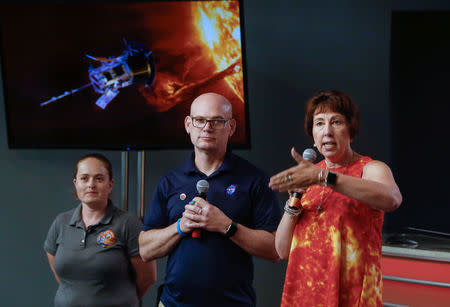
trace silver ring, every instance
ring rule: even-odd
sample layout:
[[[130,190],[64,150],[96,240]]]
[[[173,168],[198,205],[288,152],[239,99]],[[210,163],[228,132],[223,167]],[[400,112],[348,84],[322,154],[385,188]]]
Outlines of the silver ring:
[[[200,211],[199,209],[198,214],[200,214],[201,216],[202,212],[202,209],[200,207]]]
[[[288,182],[292,180],[292,178],[290,174],[286,175],[286,179],[285,177],[286,182]]]

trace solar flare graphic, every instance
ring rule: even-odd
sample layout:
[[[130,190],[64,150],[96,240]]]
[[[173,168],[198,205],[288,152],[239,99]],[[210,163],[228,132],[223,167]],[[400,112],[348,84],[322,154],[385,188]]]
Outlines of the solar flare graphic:
[[[226,81],[235,93],[244,103],[243,92],[243,82],[241,50],[241,34],[239,18],[239,9],[238,2],[228,2],[224,1],[208,2],[199,1],[193,4],[193,10],[194,22],[203,43],[210,50],[210,54],[216,66],[218,72],[224,70],[231,65],[235,64],[233,73],[225,77]]]

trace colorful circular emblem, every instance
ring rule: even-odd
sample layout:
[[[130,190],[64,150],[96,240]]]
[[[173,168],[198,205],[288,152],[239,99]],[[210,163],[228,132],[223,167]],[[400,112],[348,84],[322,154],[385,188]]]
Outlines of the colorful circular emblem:
[[[232,184],[228,186],[226,190],[226,192],[228,195],[232,195],[235,191],[237,187],[237,185],[233,184]]]
[[[99,245],[103,247],[108,247],[114,244],[115,240],[115,236],[114,232],[110,230],[107,230],[103,232],[99,234],[99,235],[97,238],[97,245]]]

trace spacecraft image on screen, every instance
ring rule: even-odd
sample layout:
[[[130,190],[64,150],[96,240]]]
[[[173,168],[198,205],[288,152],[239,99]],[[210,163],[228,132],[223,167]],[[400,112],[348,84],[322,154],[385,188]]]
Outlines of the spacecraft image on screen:
[[[184,119],[194,98],[203,93],[216,92],[228,98],[233,106],[233,116],[239,126],[231,141],[235,148],[249,148],[248,105],[246,87],[245,48],[241,1],[212,1],[159,1],[48,4],[0,5],[0,54],[2,62],[2,74],[9,148],[70,148],[137,149],[189,148],[191,144],[184,130]]]
[[[104,110],[108,104],[119,93],[119,89],[124,88],[133,84],[138,84],[151,85],[154,80],[155,74],[155,70],[152,56],[145,46],[134,42],[126,43],[126,49],[122,55],[117,57],[101,58],[87,55],[85,56],[101,63],[101,65],[95,68],[91,66],[89,69],[89,78],[91,83],[81,86],[80,88],[67,91],[58,96],[41,103],[40,106],[44,106],[70,95],[91,85],[97,93],[101,94],[100,98],[96,101],[96,105]]]

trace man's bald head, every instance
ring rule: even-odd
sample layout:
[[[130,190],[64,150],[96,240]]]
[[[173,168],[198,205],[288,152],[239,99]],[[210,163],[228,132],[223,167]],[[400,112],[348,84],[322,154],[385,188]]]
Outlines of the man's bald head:
[[[209,103],[220,104],[223,111],[227,118],[231,118],[232,116],[232,105],[227,98],[219,94],[213,93],[206,93],[199,96],[192,102],[190,110],[191,114],[192,114],[195,109],[201,105],[207,104]]]
[[[222,158],[226,151],[228,142],[235,131],[236,127],[236,122],[232,117],[232,105],[226,98],[221,95],[214,93],[207,93],[199,96],[191,103],[190,115],[186,116],[185,121],[185,128],[190,137],[196,151],[197,152],[205,152],[216,155]],[[196,127],[192,124],[194,119],[201,119],[206,120],[206,124],[202,127]],[[212,122],[217,121],[221,123],[221,128],[216,128],[216,124]]]

